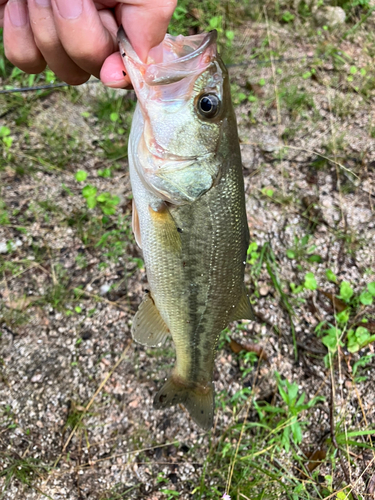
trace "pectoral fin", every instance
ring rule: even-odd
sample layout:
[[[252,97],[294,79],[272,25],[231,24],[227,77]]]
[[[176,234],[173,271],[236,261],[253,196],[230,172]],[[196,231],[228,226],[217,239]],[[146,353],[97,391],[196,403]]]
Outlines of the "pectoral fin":
[[[177,253],[181,253],[181,240],[179,232],[177,230],[176,223],[171,215],[167,205],[162,201],[158,206],[149,206],[149,212],[154,225],[157,231],[158,237],[165,249]]]
[[[150,347],[156,347],[161,345],[165,340],[169,333],[169,329],[162,318],[150,294],[148,293],[140,305],[137,312],[134,317],[131,331],[133,339],[138,343]]]
[[[141,249],[142,247],[141,236],[138,213],[135,202],[133,197],[132,204],[132,227],[134,235],[137,244]]]
[[[234,321],[244,319],[255,320],[255,317],[253,309],[250,303],[246,288],[244,285],[242,294],[240,299],[230,318],[230,321]]]

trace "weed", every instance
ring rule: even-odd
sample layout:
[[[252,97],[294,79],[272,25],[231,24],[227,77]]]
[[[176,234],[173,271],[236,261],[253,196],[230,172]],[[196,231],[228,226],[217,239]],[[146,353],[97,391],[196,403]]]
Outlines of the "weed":
[[[83,418],[92,414],[85,412],[85,406],[75,402],[76,401],[70,401],[69,406],[69,412],[66,421],[64,425],[64,430],[68,430],[72,431],[74,429],[80,428],[80,429],[84,428]]]
[[[9,216],[7,211],[5,202],[0,198],[0,225],[5,225],[9,224]]]
[[[4,484],[0,496],[0,500],[5,498],[6,492],[9,486],[13,481],[18,482],[30,488],[34,489],[48,498],[50,497],[41,492],[33,483],[37,480],[44,477],[49,471],[50,467],[44,464],[39,459],[31,458],[33,457],[22,458],[16,455],[2,454],[3,461],[2,466],[2,470],[0,470],[0,477],[4,477]]]
[[[6,307],[5,304],[0,302],[0,317],[3,324],[11,331],[20,326],[28,323],[29,319],[29,315],[19,310]]]
[[[132,486],[127,486],[121,483],[118,483],[112,487],[110,491],[108,491],[104,492],[101,497],[100,495],[100,500],[120,500],[128,498],[129,493],[130,493],[136,489],[141,485],[137,484]]]
[[[290,86],[280,91],[279,96],[280,102],[291,114],[295,118],[302,113],[312,109],[315,107],[313,98],[308,92],[301,90],[295,85],[288,85]]]
[[[310,243],[312,237],[309,233],[301,238],[294,236],[294,245],[287,250],[286,254],[289,259],[298,261],[305,260],[311,263],[318,263],[322,262],[321,256],[315,252],[317,249],[316,245]]]
[[[332,111],[337,117],[343,118],[351,116],[354,112],[353,103],[351,98],[347,95],[336,94],[332,101],[331,108],[332,106]]]
[[[330,355],[334,356],[337,352],[339,348],[345,346],[350,353],[354,353],[364,348],[371,343],[375,341],[375,334],[372,334],[366,327],[368,320],[366,316],[367,307],[372,305],[375,299],[375,282],[368,283],[367,287],[360,292],[356,294],[350,283],[346,281],[342,281],[339,286],[339,295],[325,294],[330,298],[335,309],[335,325],[326,321],[321,322],[316,328],[317,335],[322,337],[322,341],[329,351]],[[327,270],[327,276],[330,281],[338,284],[337,278],[331,270]],[[325,359],[327,365],[331,358],[327,355]]]
[[[13,137],[11,135],[11,131],[8,127],[4,126],[0,126],[0,140],[2,144],[3,148],[3,158],[7,160],[11,159],[10,149],[12,145],[13,141]]]

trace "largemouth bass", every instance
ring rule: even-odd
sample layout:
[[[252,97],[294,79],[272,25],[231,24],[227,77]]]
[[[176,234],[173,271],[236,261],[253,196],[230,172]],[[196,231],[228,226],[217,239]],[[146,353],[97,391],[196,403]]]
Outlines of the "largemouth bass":
[[[138,98],[129,141],[129,167],[133,198],[133,229],[137,243],[142,248],[150,290],[139,307],[132,324],[132,335],[135,341],[149,347],[161,345],[168,335],[172,336],[176,351],[176,363],[171,376],[155,396],[154,407],[160,409],[182,403],[196,423],[204,430],[213,426],[214,406],[213,372],[215,356],[220,333],[232,320],[252,318],[252,311],[244,284],[244,272],[249,236],[246,214],[241,160],[235,115],[232,105],[227,71],[217,51],[216,31],[187,37],[167,35],[160,46],[152,50],[145,64],[138,57],[121,27],[118,36],[124,64]]]

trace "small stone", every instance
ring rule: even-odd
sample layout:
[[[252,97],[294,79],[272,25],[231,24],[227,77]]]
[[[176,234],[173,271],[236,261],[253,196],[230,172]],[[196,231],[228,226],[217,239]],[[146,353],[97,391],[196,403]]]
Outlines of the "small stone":
[[[111,288],[111,285],[107,283],[103,284],[100,288],[100,292],[99,290],[100,295],[104,295],[108,293]]]
[[[16,250],[18,247],[22,246],[22,241],[18,239],[14,241],[4,241],[4,240],[0,242],[0,254],[5,254],[12,251]]]
[[[345,23],[346,15],[345,11],[341,7],[331,6],[325,6],[318,9],[315,13],[315,20],[319,26],[323,26],[325,25],[329,27],[334,27],[339,25]]]

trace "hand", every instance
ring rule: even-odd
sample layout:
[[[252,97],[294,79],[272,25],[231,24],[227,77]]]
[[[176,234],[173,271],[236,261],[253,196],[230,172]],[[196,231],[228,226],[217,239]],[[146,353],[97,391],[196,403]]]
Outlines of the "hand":
[[[145,60],[150,49],[158,44],[163,40],[171,17],[176,6],[177,0],[103,0],[99,1],[89,0],[0,0],[0,26],[4,27],[4,47],[6,57],[16,66],[28,73],[39,73],[47,66],[62,80],[73,85],[83,84],[92,75],[99,76],[106,86],[123,88],[130,85],[130,80],[124,73],[124,67],[118,49],[116,37],[118,26],[122,23],[131,43],[141,59]]]

